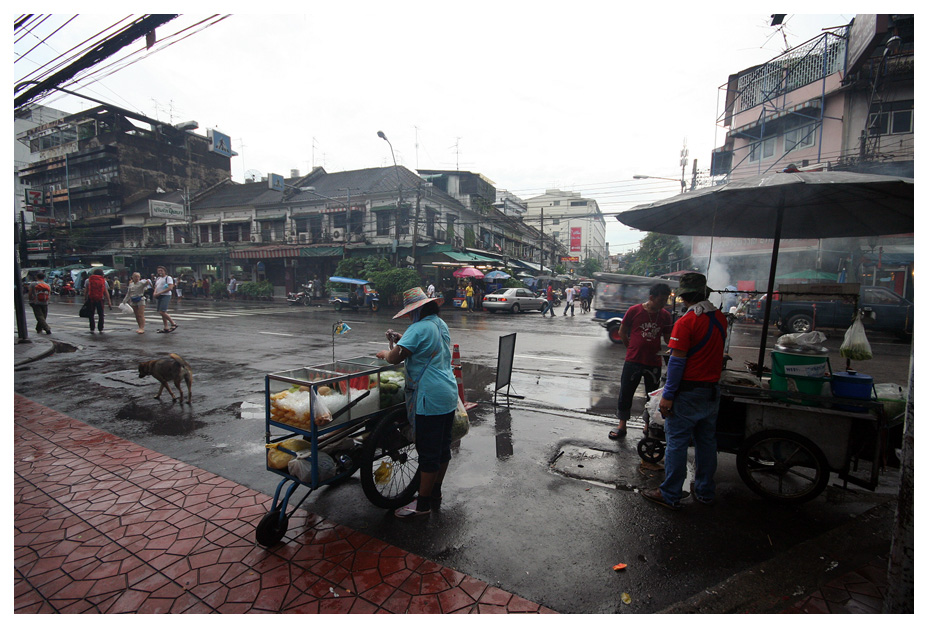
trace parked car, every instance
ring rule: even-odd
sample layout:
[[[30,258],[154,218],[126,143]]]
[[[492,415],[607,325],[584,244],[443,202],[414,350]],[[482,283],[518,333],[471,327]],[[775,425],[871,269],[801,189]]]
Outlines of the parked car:
[[[854,304],[837,298],[831,299],[798,300],[795,295],[788,299],[785,294],[782,298],[775,298],[772,305],[771,321],[776,321],[779,329],[787,333],[801,333],[821,328],[847,329],[853,321],[854,313]],[[912,334],[914,307],[912,303],[887,288],[875,286],[861,286],[859,295],[858,308],[864,312],[863,322],[866,329],[889,332],[906,338]],[[760,300],[761,307],[764,300]]]
[[[484,296],[482,303],[483,308],[493,313],[504,311],[515,313],[522,311],[536,310],[541,311],[545,304],[545,299],[540,298],[527,288],[502,288]]]

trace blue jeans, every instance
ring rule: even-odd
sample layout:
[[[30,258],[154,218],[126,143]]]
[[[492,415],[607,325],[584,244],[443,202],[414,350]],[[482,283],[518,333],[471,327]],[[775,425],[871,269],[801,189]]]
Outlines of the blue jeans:
[[[666,449],[665,458],[665,480],[660,486],[663,497],[668,503],[676,503],[682,498],[682,490],[687,474],[687,450],[691,437],[695,443],[695,469],[694,490],[697,496],[705,500],[715,499],[715,488],[714,475],[717,465],[716,424],[720,399],[720,389],[716,386],[712,388],[696,388],[678,392],[674,401],[671,414],[665,418]]]
[[[630,412],[635,392],[643,378],[646,393],[650,393],[660,386],[661,366],[651,366],[640,363],[626,361],[621,372],[617,414],[619,420],[627,422],[630,418]]]

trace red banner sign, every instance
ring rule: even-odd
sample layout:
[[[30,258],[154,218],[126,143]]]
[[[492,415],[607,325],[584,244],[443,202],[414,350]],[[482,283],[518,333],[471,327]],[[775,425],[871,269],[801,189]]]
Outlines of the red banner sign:
[[[582,227],[570,227],[570,252],[577,252],[581,251],[582,245]]]

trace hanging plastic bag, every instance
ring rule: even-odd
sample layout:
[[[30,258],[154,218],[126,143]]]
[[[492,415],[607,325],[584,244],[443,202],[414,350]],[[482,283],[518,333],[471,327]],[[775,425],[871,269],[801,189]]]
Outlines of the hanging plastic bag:
[[[866,335],[862,320],[861,314],[859,311],[857,316],[845,335],[844,341],[840,348],[840,355],[850,360],[868,360],[873,358],[872,351]]]
[[[133,310],[131,306],[124,302],[121,302],[118,307],[118,312],[124,314],[134,314]]]
[[[290,460],[287,466],[288,473],[296,477],[305,484],[312,485],[312,463],[311,450],[304,450],[297,453],[296,457]],[[336,475],[336,464],[333,458],[322,451],[318,452],[318,464],[317,469],[319,482],[323,482],[330,479]]]
[[[649,400],[646,403],[646,409],[648,413],[650,422],[658,426],[664,426],[664,418],[660,411],[660,402],[662,398],[663,388],[648,393]]]
[[[459,440],[468,434],[470,425],[468,414],[462,400],[458,396],[458,405],[456,409],[451,431],[451,437],[452,441]]]

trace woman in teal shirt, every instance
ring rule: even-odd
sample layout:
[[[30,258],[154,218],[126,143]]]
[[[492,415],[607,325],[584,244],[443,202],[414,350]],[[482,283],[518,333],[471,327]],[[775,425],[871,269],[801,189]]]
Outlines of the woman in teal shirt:
[[[457,384],[451,365],[451,348],[450,333],[446,324],[439,316],[442,298],[429,298],[419,287],[404,292],[404,307],[393,319],[408,316],[412,322],[393,348],[378,352],[377,357],[396,364],[405,360],[407,375],[407,395],[411,386],[416,389],[415,412],[410,421],[414,423],[416,448],[419,457],[420,483],[417,501],[395,511],[396,517],[409,518],[426,515],[440,507],[442,482],[451,456],[451,431],[458,400]]]

